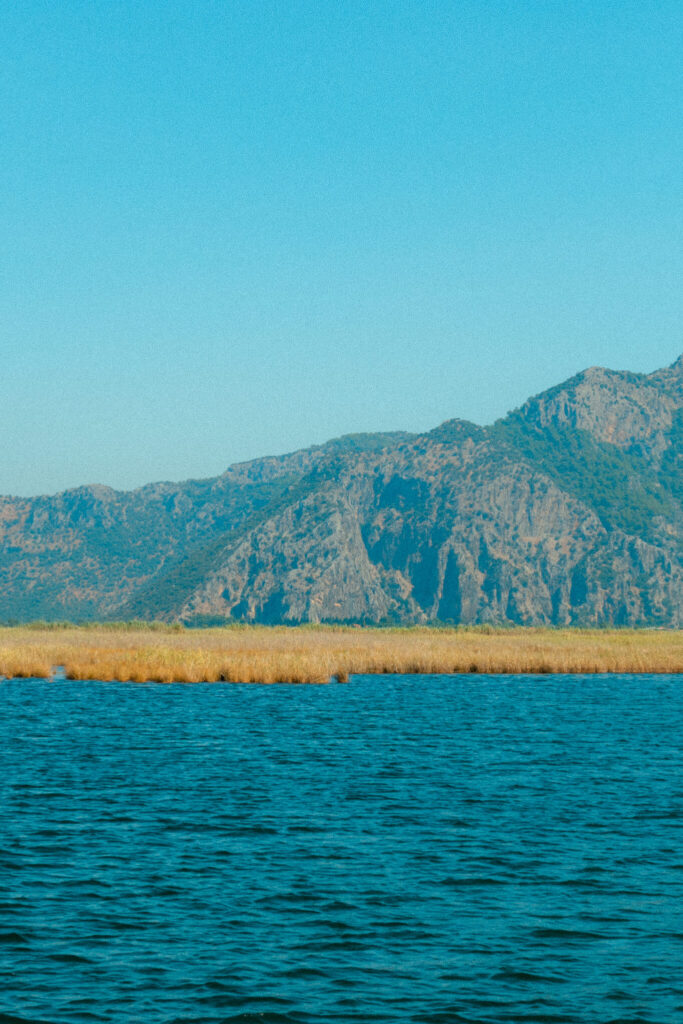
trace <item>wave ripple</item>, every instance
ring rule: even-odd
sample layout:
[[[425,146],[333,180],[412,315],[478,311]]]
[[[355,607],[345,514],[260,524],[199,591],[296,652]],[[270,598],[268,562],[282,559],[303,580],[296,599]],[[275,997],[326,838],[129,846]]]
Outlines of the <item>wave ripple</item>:
[[[168,686],[4,680],[0,691],[0,1024],[95,1024],[99,1021],[154,1024],[380,1024],[495,1024],[533,1022],[673,1024],[683,1019],[683,981],[676,967],[681,958],[683,877],[681,867],[683,691],[680,677],[467,677],[356,677],[346,686],[310,687],[220,685]]]

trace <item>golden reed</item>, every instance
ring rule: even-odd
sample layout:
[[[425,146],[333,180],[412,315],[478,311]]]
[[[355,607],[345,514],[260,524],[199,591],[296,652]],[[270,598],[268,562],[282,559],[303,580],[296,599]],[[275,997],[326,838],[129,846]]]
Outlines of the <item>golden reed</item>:
[[[55,666],[62,666],[67,678],[169,683],[198,681],[324,683],[335,677],[342,682],[357,673],[480,673],[503,674],[588,673],[683,673],[683,631],[465,627],[453,628],[286,627],[238,626],[194,630],[156,624],[73,626],[29,626],[0,628],[0,676],[49,678]]]

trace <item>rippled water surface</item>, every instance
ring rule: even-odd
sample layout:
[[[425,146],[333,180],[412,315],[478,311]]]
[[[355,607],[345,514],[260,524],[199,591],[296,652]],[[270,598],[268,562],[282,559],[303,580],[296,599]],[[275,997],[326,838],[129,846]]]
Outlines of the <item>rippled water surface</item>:
[[[0,1022],[303,1022],[538,1022],[660,1024],[683,1021],[683,801],[682,789],[683,677],[354,677],[350,684],[319,687],[212,685],[183,686],[17,681],[0,683]]]

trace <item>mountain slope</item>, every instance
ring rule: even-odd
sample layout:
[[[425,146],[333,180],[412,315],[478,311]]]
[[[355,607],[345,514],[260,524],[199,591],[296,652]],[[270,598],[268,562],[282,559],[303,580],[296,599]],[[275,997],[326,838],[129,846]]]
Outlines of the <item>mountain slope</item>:
[[[453,419],[426,434],[353,435],[290,455],[244,463],[211,480],[152,485],[128,494],[94,486],[36,499],[0,499],[0,618],[178,617],[186,621],[233,618],[264,622],[342,621],[594,623],[682,625],[683,616],[683,356],[673,366],[646,376],[593,368],[533,399],[488,429]]]

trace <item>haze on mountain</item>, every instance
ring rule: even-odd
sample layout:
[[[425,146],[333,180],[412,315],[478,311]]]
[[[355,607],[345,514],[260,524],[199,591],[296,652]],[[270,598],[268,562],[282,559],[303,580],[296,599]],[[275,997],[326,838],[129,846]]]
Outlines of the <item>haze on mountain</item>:
[[[51,497],[0,498],[0,619],[9,620],[175,619],[191,624],[224,622],[482,623],[681,626],[683,622],[683,355],[671,366],[648,375],[591,368],[531,400],[487,429],[455,418],[424,434],[393,433],[353,434],[293,453],[234,465],[217,478],[153,484],[128,493],[101,486],[79,487]]]

